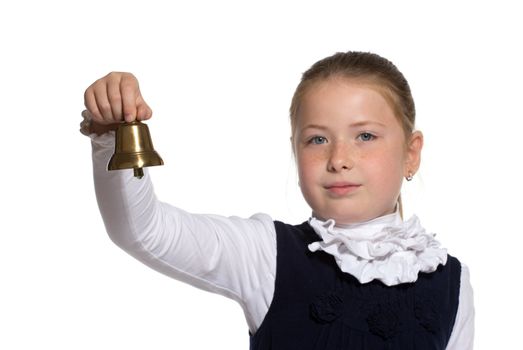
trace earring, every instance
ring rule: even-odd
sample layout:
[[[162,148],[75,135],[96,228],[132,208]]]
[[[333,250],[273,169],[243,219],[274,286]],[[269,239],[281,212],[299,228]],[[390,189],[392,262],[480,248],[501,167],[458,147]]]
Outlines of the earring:
[[[408,181],[411,181],[413,179],[413,175],[412,172],[409,172],[407,176],[404,178]]]

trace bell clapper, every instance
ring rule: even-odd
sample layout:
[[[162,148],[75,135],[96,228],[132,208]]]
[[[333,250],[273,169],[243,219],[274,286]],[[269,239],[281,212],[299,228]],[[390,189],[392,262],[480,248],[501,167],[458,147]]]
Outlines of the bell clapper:
[[[143,168],[133,168],[134,170],[134,176],[138,178],[139,179],[143,178],[144,175]]]

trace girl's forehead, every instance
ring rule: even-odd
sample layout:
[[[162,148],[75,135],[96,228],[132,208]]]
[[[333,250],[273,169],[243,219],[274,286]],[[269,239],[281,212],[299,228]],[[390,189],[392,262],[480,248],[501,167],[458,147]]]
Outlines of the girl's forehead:
[[[305,91],[303,98],[306,98],[312,96],[332,93],[337,92],[338,94],[338,98],[347,98],[357,93],[366,93],[369,95],[375,96],[380,95],[382,100],[383,98],[382,94],[385,88],[377,83],[373,82],[369,79],[359,78],[351,78],[339,76],[335,76],[318,80],[311,83]]]
[[[314,119],[336,120],[345,118],[351,119],[351,121],[363,120],[372,120],[384,122],[390,122],[397,121],[393,109],[387,101],[379,87],[366,82],[344,78],[332,78],[316,82],[308,88],[302,98],[298,112],[298,122]]]

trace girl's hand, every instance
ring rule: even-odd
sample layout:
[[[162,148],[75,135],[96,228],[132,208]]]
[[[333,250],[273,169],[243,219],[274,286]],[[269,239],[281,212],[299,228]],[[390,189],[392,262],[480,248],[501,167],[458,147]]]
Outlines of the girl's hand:
[[[146,120],[150,119],[152,115],[152,111],[142,97],[136,77],[132,73],[118,72],[112,72],[100,79],[99,79],[86,89],[84,96],[84,103],[92,118],[91,130],[99,134],[116,128],[121,121],[131,122],[135,120]]]

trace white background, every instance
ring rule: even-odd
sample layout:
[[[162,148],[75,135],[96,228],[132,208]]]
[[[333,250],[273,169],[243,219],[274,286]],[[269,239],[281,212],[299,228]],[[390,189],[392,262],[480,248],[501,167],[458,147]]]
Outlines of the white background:
[[[0,189],[0,349],[248,349],[248,332],[240,308],[232,301],[183,285],[141,265],[111,243],[99,215],[92,185],[89,140],[77,132],[85,87],[112,70],[132,71],[139,78],[143,94],[155,112],[149,124],[156,148],[167,164],[150,170],[159,198],[190,211],[244,216],[263,211],[278,219],[296,224],[308,218],[309,210],[301,200],[289,145],[288,104],[301,73],[315,61],[338,51],[359,50],[376,52],[392,60],[409,79],[417,105],[418,127],[426,135],[422,169],[413,182],[404,184],[406,213],[417,213],[425,226],[435,232],[450,252],[470,266],[477,313],[476,349],[513,349],[520,340],[521,295],[520,278],[522,186],[521,149],[523,60],[521,12],[512,1],[449,1],[427,2],[415,1],[194,1],[190,2],[134,1],[30,1],[4,2],[0,5],[0,152],[1,156]]]

